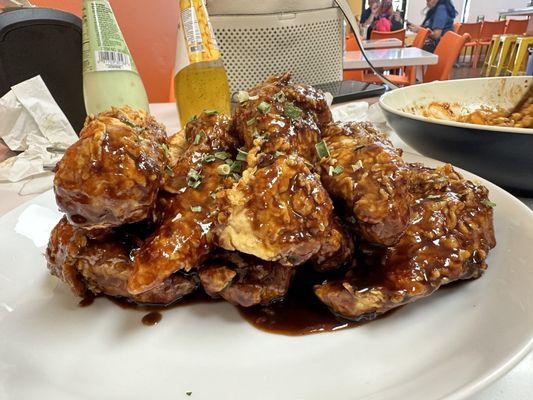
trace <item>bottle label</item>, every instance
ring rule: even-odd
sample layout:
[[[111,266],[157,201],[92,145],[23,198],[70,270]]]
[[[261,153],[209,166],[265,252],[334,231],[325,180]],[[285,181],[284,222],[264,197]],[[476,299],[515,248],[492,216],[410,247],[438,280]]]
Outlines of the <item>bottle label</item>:
[[[220,51],[208,15],[204,0],[180,0],[180,16],[178,28],[178,44],[176,64],[176,72],[190,64],[203,61],[217,61],[220,57]]]
[[[82,41],[83,61],[83,72],[106,71],[130,71],[137,72],[136,68],[128,48],[126,44],[108,0],[84,0]]]

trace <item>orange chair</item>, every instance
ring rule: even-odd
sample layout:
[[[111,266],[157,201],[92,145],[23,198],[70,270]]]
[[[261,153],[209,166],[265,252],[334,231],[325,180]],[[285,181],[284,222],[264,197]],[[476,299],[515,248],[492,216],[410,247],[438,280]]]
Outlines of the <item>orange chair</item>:
[[[499,21],[484,21],[481,28],[480,37],[474,49],[474,52],[472,66],[474,69],[476,68],[482,53],[482,48],[490,46],[492,39],[493,35],[503,34],[506,28],[507,20],[501,20]]]
[[[465,44],[464,49],[463,62],[465,59],[469,48],[471,49],[470,56],[472,62],[474,53],[477,42],[480,38],[482,23],[480,22],[475,23],[464,23],[460,24],[456,33],[460,35],[468,34],[471,39]]]
[[[454,27],[453,30],[456,34],[457,33],[461,25],[461,23],[459,22],[454,22],[453,26]]]
[[[504,33],[506,34],[510,34],[523,35],[526,33],[528,25],[528,19],[523,19],[519,20],[513,19],[511,19],[507,21],[507,23],[506,28]]]
[[[450,79],[451,72],[454,64],[459,56],[465,44],[470,38],[468,34],[460,35],[453,32],[449,31],[442,38],[435,49],[435,53],[438,57],[438,64],[428,66],[424,74],[424,82],[430,82],[438,80],[446,80]]]
[[[403,68],[404,72],[403,74],[394,74],[386,75],[386,78],[396,85],[401,86],[405,86],[412,85],[416,83],[416,66],[408,66]],[[420,27],[419,31],[417,33],[413,42],[413,47],[422,48],[430,32],[429,29],[424,28]],[[371,83],[375,83],[380,84],[382,83],[381,79],[373,74],[364,74],[364,81]]]
[[[343,79],[346,80],[359,80],[359,81],[363,80],[364,74],[364,70],[343,70]],[[345,37],[345,51],[360,51],[360,48],[353,33],[350,34]]]
[[[144,0],[112,0],[111,4],[126,41],[131,52],[146,89],[150,102],[169,102],[169,81],[172,77],[175,58],[178,18],[177,12],[179,5],[178,0],[152,0],[148,3]],[[33,0],[33,4],[39,6],[59,9],[73,13],[80,16],[82,0]]]
[[[413,41],[412,47],[414,47],[422,49],[424,46],[426,40],[430,32],[430,30],[422,27],[420,27]]]
[[[393,38],[398,39],[402,41],[402,48],[405,44],[406,29],[401,29],[399,30],[387,32],[380,32],[373,30],[371,33],[370,39],[372,40],[387,39],[391,39]]]

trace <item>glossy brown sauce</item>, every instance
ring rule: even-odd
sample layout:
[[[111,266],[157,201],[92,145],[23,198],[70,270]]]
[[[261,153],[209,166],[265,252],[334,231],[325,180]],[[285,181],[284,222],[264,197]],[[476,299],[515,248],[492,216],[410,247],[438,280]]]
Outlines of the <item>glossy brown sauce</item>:
[[[151,304],[140,304],[134,303],[124,298],[120,298],[103,295],[96,296],[90,292],[77,304],[81,307],[86,307],[92,305],[96,297],[103,297],[123,309],[128,309],[147,312],[141,319],[142,324],[149,326],[157,325],[162,320],[164,311],[178,307],[201,303],[214,302],[220,301],[217,299],[213,299],[200,290],[199,290],[194,293],[169,305]]]
[[[85,307],[89,306],[93,303],[95,299],[95,295],[91,293],[90,294],[86,294],[86,296],[79,301],[78,306],[81,307]]]
[[[163,315],[159,312],[151,312],[143,316],[142,320],[141,320],[144,325],[151,326],[158,324],[161,320]]]
[[[297,336],[327,332],[331,332],[359,326],[365,324],[368,320],[356,321],[350,321],[335,316],[316,296],[313,291],[313,286],[324,281],[324,273],[307,272],[303,274],[297,274],[286,297],[283,301],[267,306],[260,306],[247,308],[238,307],[240,314],[253,326],[263,331],[271,333],[293,336]]]
[[[284,300],[267,306],[257,306],[248,308],[236,307],[243,318],[256,328],[269,333],[296,336],[326,332],[331,332],[363,325],[369,321],[349,321],[335,316],[318,300],[313,291],[313,286],[324,281],[324,273],[307,272],[303,274],[296,274],[290,290]],[[167,306],[163,305],[136,304],[122,298],[115,298],[107,296],[96,296],[106,298],[113,303],[124,309],[131,309],[146,312],[141,319],[142,324],[149,326],[157,325],[163,319],[163,312],[175,308],[195,304],[222,301],[221,299],[212,299],[201,290],[199,290],[185,298]],[[78,302],[80,307],[85,307],[91,305],[95,299],[95,295],[90,295]],[[392,314],[394,309],[377,318],[379,319]]]

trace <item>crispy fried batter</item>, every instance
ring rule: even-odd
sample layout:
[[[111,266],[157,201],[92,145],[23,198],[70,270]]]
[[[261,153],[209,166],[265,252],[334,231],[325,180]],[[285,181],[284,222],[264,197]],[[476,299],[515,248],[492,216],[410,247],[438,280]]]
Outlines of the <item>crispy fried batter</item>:
[[[143,111],[136,111],[124,106],[124,108],[114,108],[110,111],[88,118],[77,142],[68,148],[58,165],[54,181],[54,188],[58,207],[66,213],[70,222],[76,226],[88,228],[106,228],[139,221],[149,216],[160,187],[166,160],[161,146],[166,143],[165,128]]]
[[[465,180],[448,164],[434,170],[415,164],[410,166],[410,191],[414,198],[412,205],[412,216],[406,232],[397,244],[388,248],[381,248],[370,245],[364,247],[363,252],[370,261],[368,268],[359,268],[349,273],[344,280],[315,286],[315,293],[334,313],[350,319],[372,318],[391,309],[431,294],[442,285],[458,280],[479,277],[487,267],[486,262],[488,251],[496,245],[492,220],[492,211],[486,188]]]
[[[308,260],[320,251],[329,232],[334,224],[331,200],[322,186],[317,175],[310,172],[302,159],[296,156],[280,156],[270,164],[256,169],[245,170],[243,177],[235,187],[224,192],[222,211],[219,218],[222,227],[219,237],[219,245],[226,250],[237,251],[253,255],[264,260],[279,262],[284,265],[298,265]],[[339,247],[341,241],[335,238]]]
[[[407,190],[406,169],[399,150],[395,149],[391,143],[369,123],[329,124],[323,133],[324,139],[331,156],[322,158],[320,162],[322,182],[330,195],[344,206],[346,215],[363,239],[374,243],[388,246],[394,244],[405,230],[409,219],[409,195]]]
[[[288,291],[291,279],[294,274],[294,269],[277,263],[268,262],[246,255],[233,252],[228,252],[223,254],[221,259],[202,267],[199,272],[199,278],[204,289],[211,297],[221,297],[232,304],[247,307],[260,304],[265,305],[282,298]]]
[[[223,115],[213,114],[202,114],[199,118],[187,125],[186,132],[186,139],[189,146],[174,166],[165,184],[165,189],[173,194],[164,196],[165,205],[161,224],[153,235],[142,244],[134,262],[135,269],[129,280],[128,289],[132,294],[138,294],[151,289],[157,286],[176,271],[189,271],[201,265],[215,246],[214,235],[219,207],[216,192],[232,185],[233,180],[219,173],[218,168],[224,164],[224,160],[214,156],[216,152],[233,151],[236,142],[228,133],[229,119]]]
[[[134,253],[136,240],[131,241],[125,233],[111,232],[102,234],[96,239],[89,237],[89,232],[72,226],[64,217],[53,230],[47,250],[48,266],[52,274],[58,277],[70,286],[73,292],[79,296],[83,296],[88,292],[95,294],[103,293],[109,296],[125,298],[138,303],[169,304],[179,299],[195,290],[198,284],[194,278],[178,274],[172,275],[161,284],[151,290],[140,295],[130,295],[126,289],[128,279],[133,271],[132,254]]]
[[[315,146],[320,136],[320,128],[331,121],[331,115],[323,93],[309,86],[297,85],[292,82],[288,73],[277,77],[273,77],[251,89],[249,93],[252,99],[241,104],[237,107],[234,117],[234,125],[236,133],[243,141],[250,155],[248,160],[251,166],[255,166],[254,155],[262,153],[274,153],[297,154],[313,164],[316,160]]]
[[[326,233],[322,243],[321,249],[317,252],[315,256],[310,259],[310,261],[318,271],[326,271],[335,270],[340,268],[351,261],[354,251],[354,239],[348,234],[339,221],[336,216],[331,222],[330,226]]]

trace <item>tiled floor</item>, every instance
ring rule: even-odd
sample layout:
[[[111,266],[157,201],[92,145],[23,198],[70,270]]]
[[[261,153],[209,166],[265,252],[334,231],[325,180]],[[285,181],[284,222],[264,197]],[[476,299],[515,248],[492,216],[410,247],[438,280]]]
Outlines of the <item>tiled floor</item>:
[[[481,69],[482,68],[473,69],[470,65],[462,64],[459,67],[455,66],[452,71],[452,79],[458,79],[475,78],[480,77]]]

